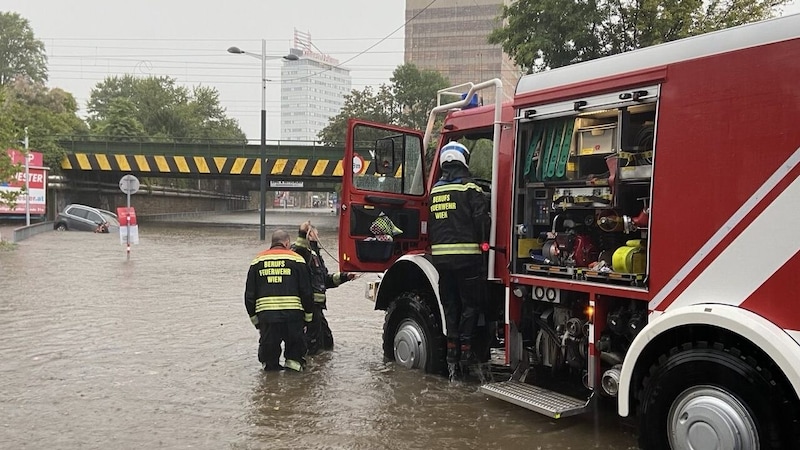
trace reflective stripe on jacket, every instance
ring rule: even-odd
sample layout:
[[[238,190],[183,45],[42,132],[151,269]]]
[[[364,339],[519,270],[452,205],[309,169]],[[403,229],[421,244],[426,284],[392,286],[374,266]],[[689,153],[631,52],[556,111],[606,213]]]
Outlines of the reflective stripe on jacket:
[[[261,253],[252,261],[249,269],[244,298],[245,306],[251,319],[259,313],[265,313],[269,316],[272,312],[297,310],[308,313],[312,312],[313,302],[313,296],[308,269],[302,256],[290,250],[280,247],[275,247]]]
[[[429,202],[428,230],[431,247],[431,251],[435,261],[454,261],[467,256],[481,255],[480,244],[486,239],[489,223],[489,213],[488,202],[481,188],[469,178],[465,177],[452,180],[440,180],[431,191]]]

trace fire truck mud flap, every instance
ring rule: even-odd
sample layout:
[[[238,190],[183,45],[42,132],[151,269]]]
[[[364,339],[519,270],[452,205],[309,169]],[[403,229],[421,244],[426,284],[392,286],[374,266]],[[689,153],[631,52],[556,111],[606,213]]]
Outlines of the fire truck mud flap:
[[[482,385],[479,389],[482,393],[517,405],[555,419],[581,414],[589,409],[591,401],[591,396],[587,399],[579,399],[519,381],[511,380],[507,381]]]

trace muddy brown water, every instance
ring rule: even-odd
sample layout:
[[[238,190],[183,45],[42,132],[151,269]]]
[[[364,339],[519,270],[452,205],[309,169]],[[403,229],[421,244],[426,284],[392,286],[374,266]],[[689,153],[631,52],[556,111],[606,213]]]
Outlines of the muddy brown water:
[[[264,247],[256,228],[180,224],[141,226],[139,245],[133,246],[129,261],[118,236],[78,232],[48,232],[20,242],[12,250],[0,250],[0,448],[67,449],[101,448],[298,449],[440,449],[531,448],[535,449],[636,448],[633,430],[620,422],[610,408],[592,414],[556,421],[479,393],[477,381],[455,381],[400,368],[382,359],[381,340],[383,317],[363,295],[370,274],[330,291],[328,317],[336,339],[334,351],[311,358],[306,373],[263,373],[256,358],[257,331],[250,325],[242,300],[246,270],[253,256]],[[335,217],[316,219],[325,247],[336,256]],[[282,220],[292,229],[303,217],[284,216]],[[337,267],[331,256],[323,254],[331,271]]]

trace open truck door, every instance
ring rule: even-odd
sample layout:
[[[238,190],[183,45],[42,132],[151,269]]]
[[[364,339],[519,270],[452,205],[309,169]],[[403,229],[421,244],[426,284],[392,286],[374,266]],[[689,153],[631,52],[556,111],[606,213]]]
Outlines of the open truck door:
[[[348,124],[345,152],[339,226],[340,269],[344,271],[369,272],[383,272],[398,258],[404,254],[415,251],[424,251],[427,245],[427,196],[422,133],[412,130],[360,120],[351,119]]]

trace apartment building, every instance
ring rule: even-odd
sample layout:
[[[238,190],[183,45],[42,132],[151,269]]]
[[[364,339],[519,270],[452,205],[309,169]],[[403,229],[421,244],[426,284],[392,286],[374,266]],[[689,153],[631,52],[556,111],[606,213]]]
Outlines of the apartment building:
[[[518,80],[522,72],[502,50],[499,45],[488,44],[487,38],[491,31],[499,25],[501,9],[504,4],[509,4],[512,0],[439,0],[426,10],[422,10],[430,4],[430,0],[406,0],[406,20],[410,21],[405,28],[405,62],[411,62],[423,69],[436,70],[449,79],[452,85],[468,82],[477,82],[497,77],[503,81],[505,97],[511,99]],[[493,93],[486,92],[483,98],[484,103],[493,101]]]
[[[295,30],[294,44],[289,53],[299,56],[297,61],[284,61],[281,72],[281,140],[305,141],[310,143],[317,140],[317,135],[328,123],[330,118],[338,114],[344,103],[344,96],[351,92],[352,81],[349,70],[338,66],[338,60],[322,53],[312,44],[310,34]]]

